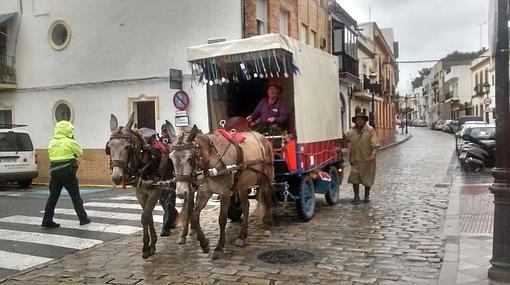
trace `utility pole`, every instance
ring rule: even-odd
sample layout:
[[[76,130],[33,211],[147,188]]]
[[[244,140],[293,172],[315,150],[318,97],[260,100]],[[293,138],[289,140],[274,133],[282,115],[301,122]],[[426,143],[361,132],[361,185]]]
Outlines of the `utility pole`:
[[[510,151],[507,150],[510,143],[510,110],[509,85],[509,46],[508,23],[508,11],[509,5],[508,0],[497,0],[497,26],[495,52],[495,72],[496,80],[495,84],[496,100],[496,161],[495,168],[491,171],[495,182],[488,188],[494,196],[494,225],[492,258],[489,262],[493,265],[488,271],[488,277],[494,280],[508,282],[510,281],[510,173]]]

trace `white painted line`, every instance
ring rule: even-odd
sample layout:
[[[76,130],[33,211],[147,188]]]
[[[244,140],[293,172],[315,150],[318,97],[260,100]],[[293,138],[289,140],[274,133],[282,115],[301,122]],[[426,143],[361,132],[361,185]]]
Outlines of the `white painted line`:
[[[53,234],[19,231],[0,229],[0,239],[14,241],[48,245],[68,248],[81,250],[101,243],[104,241],[93,239],[89,239]]]
[[[128,226],[122,225],[115,225],[102,223],[98,223],[94,221],[86,225],[80,226],[78,220],[58,219],[58,223],[64,228],[68,228],[99,232],[102,232],[128,235],[142,230],[141,227]],[[41,225],[41,218],[28,216],[17,215],[15,216],[11,216],[0,219],[0,222],[35,225]]]
[[[140,204],[122,203],[113,203],[93,202],[89,202],[84,204],[85,207],[96,207],[111,208],[132,209],[142,210],[142,208]],[[160,205],[156,205],[157,206],[153,210],[163,211],[163,209]]]
[[[44,263],[54,259],[42,257],[24,254],[9,252],[0,250],[0,268],[15,270],[22,270]]]
[[[110,200],[114,200],[119,201],[117,200],[133,201],[137,201],[137,198],[134,196],[119,196],[115,197],[107,198]]]
[[[131,213],[125,213],[107,212],[103,211],[87,210],[87,214],[89,217],[93,217],[113,219],[121,220],[136,221],[141,222],[141,213],[137,214]],[[56,214],[76,215],[74,209],[60,209],[58,208],[54,210]],[[163,217],[162,215],[153,215],[153,220],[158,223],[162,223]],[[178,208],[179,212],[181,210]],[[58,223],[58,218],[56,220]],[[43,211],[40,212],[43,213]]]

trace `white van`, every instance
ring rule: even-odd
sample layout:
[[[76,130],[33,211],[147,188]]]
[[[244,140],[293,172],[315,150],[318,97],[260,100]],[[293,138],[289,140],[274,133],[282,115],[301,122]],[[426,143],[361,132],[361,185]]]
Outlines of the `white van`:
[[[0,129],[0,183],[11,182],[16,182],[20,187],[25,188],[31,185],[33,179],[38,176],[36,157],[36,153],[33,146],[31,139],[28,133],[21,131],[15,131],[11,129]]]

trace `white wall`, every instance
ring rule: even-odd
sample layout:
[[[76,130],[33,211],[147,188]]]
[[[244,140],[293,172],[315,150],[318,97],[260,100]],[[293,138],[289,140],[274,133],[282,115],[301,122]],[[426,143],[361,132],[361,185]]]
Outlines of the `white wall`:
[[[116,114],[122,126],[128,119],[128,98],[143,95],[159,97],[160,116],[156,124],[157,129],[166,118],[173,123],[175,111],[171,99],[176,90],[169,90],[168,68],[183,69],[184,77],[183,88],[190,96],[189,119],[207,132],[208,123],[205,90],[195,84],[191,87],[188,67],[185,57],[186,48],[193,45],[206,44],[208,39],[222,37],[228,40],[241,38],[242,33],[240,1],[232,0],[215,1],[203,0],[155,0],[150,2],[131,0],[100,0],[78,1],[56,0],[23,0],[23,11],[16,55],[17,67],[18,90],[1,93],[0,106],[14,106],[15,123],[28,124],[36,148],[45,148],[53,132],[54,123],[52,111],[56,102],[63,99],[69,102],[74,110],[77,137],[85,148],[103,148],[109,134],[109,123],[110,113]],[[53,50],[48,43],[48,28],[57,19],[64,19],[72,29],[70,44],[62,51]],[[1,0],[0,12],[4,13],[10,7]],[[125,79],[135,79],[130,82],[107,82]],[[139,80],[148,77],[160,77],[154,80]]]

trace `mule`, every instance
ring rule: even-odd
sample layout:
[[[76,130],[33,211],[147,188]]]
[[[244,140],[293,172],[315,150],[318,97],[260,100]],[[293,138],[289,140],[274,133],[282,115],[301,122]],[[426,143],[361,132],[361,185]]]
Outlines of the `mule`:
[[[197,238],[204,253],[208,253],[210,249],[209,241],[202,231],[199,219],[200,213],[207,203],[213,193],[218,194],[220,201],[220,211],[219,216],[220,236],[212,257],[216,259],[223,255],[225,244],[225,230],[231,194],[238,194],[242,211],[242,218],[240,234],[235,243],[238,246],[244,246],[246,242],[249,212],[249,199],[250,187],[259,184],[258,201],[258,211],[262,213],[262,219],[266,236],[270,236],[273,219],[273,212],[275,205],[273,198],[272,183],[274,176],[273,156],[270,144],[266,138],[257,132],[243,132],[239,133],[245,140],[241,142],[231,141],[224,136],[216,133],[204,134],[195,125],[189,130],[184,130],[177,136],[171,124],[167,123],[167,132],[170,136],[172,144],[172,150],[170,157],[174,166],[176,182],[176,195],[182,197],[194,189],[194,185],[202,184],[196,191],[196,198],[190,221],[192,229],[196,231]],[[230,170],[234,168],[238,170],[234,172]]]
[[[128,184],[136,187],[136,196],[143,210],[141,217],[141,223],[143,227],[143,240],[142,257],[145,259],[155,254],[156,250],[157,235],[155,230],[153,218],[153,211],[158,201],[164,200],[170,194],[175,191],[175,186],[169,183],[160,185],[144,179],[144,173],[150,165],[144,162],[144,155],[146,151],[146,142],[140,131],[132,128],[134,119],[134,114],[132,114],[126,125],[119,127],[117,118],[112,113],[110,123],[111,135],[107,144],[109,151],[111,167],[112,172],[111,177],[115,185],[124,185]],[[187,204],[192,200],[185,199],[183,205],[183,215],[179,215],[184,225],[181,234],[187,235],[188,218],[190,213],[187,209],[193,207]],[[159,170],[161,178],[166,179],[173,178],[173,169],[169,168]],[[168,159],[164,155],[161,159]]]

